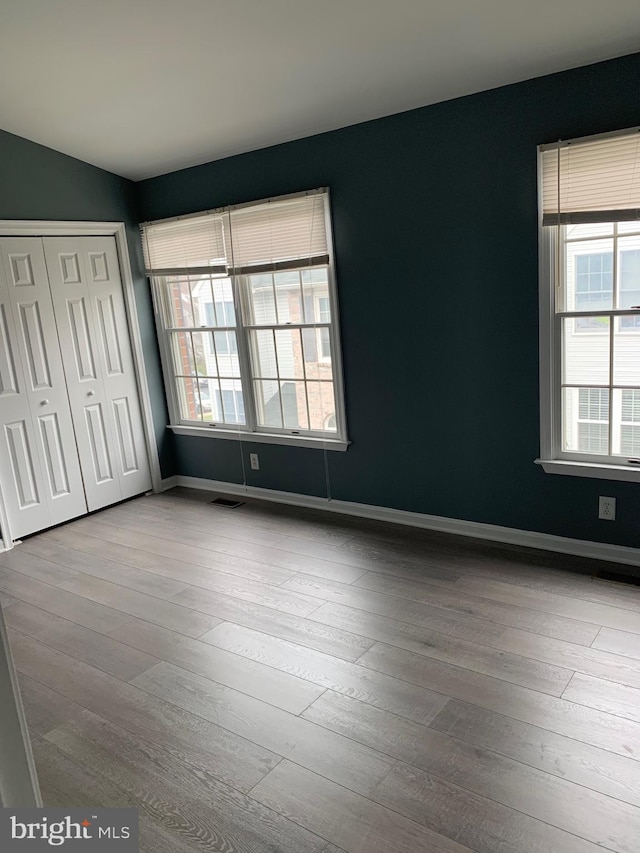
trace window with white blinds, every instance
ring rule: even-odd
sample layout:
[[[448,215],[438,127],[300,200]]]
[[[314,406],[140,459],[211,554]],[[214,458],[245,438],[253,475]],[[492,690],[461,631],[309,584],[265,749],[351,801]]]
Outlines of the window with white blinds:
[[[640,128],[618,134],[598,136],[541,146],[543,225],[578,224],[597,222],[636,220],[640,218]]]
[[[571,473],[640,480],[640,457],[632,401],[640,398],[640,130],[636,128],[621,132],[540,146],[541,270],[541,412],[541,462],[563,461],[572,464]]]
[[[235,430],[263,438],[287,436],[287,443],[312,439],[338,443],[346,442],[328,195],[323,189],[141,225],[146,271],[153,283],[160,343],[173,424],[215,432]]]

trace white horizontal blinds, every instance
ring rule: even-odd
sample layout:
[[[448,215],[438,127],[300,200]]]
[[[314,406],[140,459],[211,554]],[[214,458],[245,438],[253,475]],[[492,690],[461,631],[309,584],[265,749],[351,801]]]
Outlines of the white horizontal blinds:
[[[277,199],[245,207],[231,208],[230,215],[232,265],[235,273],[270,271],[292,269],[302,266],[325,264],[329,262],[325,212],[325,193],[315,193],[302,196]]]
[[[146,273],[156,275],[199,271],[206,272],[226,272],[229,264],[228,253],[227,214],[217,212],[144,225],[142,229]]]
[[[584,138],[542,147],[543,225],[549,225],[620,221],[640,218],[640,128],[619,134]]]

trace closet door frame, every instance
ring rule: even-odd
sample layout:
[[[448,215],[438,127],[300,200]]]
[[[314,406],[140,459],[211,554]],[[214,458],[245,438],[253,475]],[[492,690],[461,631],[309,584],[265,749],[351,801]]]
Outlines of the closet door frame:
[[[123,290],[128,330],[134,365],[136,382],[141,411],[153,491],[162,492],[162,481],[152,415],[151,403],[144,362],[131,268],[129,258],[125,224],[121,222],[89,222],[26,220],[0,220],[0,236],[54,237],[71,236],[111,236],[115,238]],[[0,551],[11,549],[14,544],[0,482]]]

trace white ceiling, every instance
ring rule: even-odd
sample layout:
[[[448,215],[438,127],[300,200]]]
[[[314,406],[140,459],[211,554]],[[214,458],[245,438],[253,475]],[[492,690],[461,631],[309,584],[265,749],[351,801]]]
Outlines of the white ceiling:
[[[32,0],[1,0],[0,53],[0,124],[2,128],[130,178],[138,179],[537,76],[640,50],[640,14],[637,0],[362,0]]]

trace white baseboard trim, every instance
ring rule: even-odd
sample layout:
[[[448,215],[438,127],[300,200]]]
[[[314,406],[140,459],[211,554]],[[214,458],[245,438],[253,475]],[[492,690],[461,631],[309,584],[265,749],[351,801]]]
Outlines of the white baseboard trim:
[[[640,549],[604,543],[573,539],[554,535],[482,523],[436,516],[389,508],[299,494],[200,478],[178,475],[162,481],[162,491],[179,486],[214,492],[224,495],[242,495],[269,501],[415,527],[446,533],[549,551],[587,558],[640,566]]]
[[[160,491],[163,492],[182,484],[178,482],[179,476],[175,475],[168,478],[161,480],[161,486]],[[186,479],[185,477],[181,479]]]

